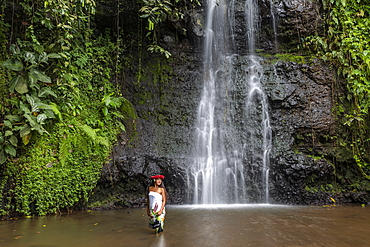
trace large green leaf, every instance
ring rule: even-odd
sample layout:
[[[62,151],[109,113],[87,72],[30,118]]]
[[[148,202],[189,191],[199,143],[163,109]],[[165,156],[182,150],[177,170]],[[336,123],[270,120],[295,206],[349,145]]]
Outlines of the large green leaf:
[[[18,141],[18,139],[13,135],[12,135],[9,140],[9,141],[13,146],[17,147]]]
[[[48,118],[55,118],[55,115],[53,109],[47,109],[43,112],[47,117]]]
[[[37,131],[38,131],[38,133],[42,135],[44,133],[49,133],[41,126],[43,125],[38,124],[34,124],[36,125],[32,126],[33,129]]]
[[[40,102],[38,102],[35,104],[37,108],[37,110],[42,109],[48,109],[52,110],[52,107],[50,105]]]
[[[32,114],[24,114],[24,116],[28,121],[31,127],[34,127],[37,123],[36,117],[31,115]]]
[[[38,90],[40,89],[39,85],[36,83],[38,79],[37,76],[31,73],[28,73],[28,78],[29,86],[32,88],[36,88]]]
[[[0,164],[2,164],[6,162],[6,156],[4,150],[0,150]]]
[[[22,137],[23,144],[26,145],[28,144],[31,138],[31,133]]]
[[[5,137],[13,135],[13,132],[10,130],[6,130],[5,133],[4,137],[5,135]]]
[[[51,53],[46,56],[49,58],[60,58],[62,57],[58,54],[54,53]]]
[[[44,87],[42,88],[41,89],[38,94],[38,97],[44,97],[50,95],[56,97],[58,96],[48,87]]]
[[[5,149],[4,147],[5,152],[13,156],[14,158],[16,155],[16,150],[13,146],[9,145],[5,145]]]
[[[31,129],[29,125],[25,125],[20,131],[20,135],[22,138],[30,134],[31,133]]]
[[[16,71],[21,71],[23,70],[23,66],[22,62],[19,61],[14,59],[10,59],[5,61],[2,63],[2,67],[3,66],[9,69]]]
[[[43,123],[47,118],[48,117],[44,114],[39,114],[37,117],[37,122],[39,123]]]
[[[63,121],[63,118],[61,113],[58,108],[58,106],[54,103],[50,103],[50,105],[52,108],[53,112],[57,115],[59,120]]]
[[[19,109],[25,113],[26,114],[27,114],[31,113],[27,106],[28,105],[25,105],[21,100],[19,104]]]
[[[21,75],[16,75],[9,83],[9,89],[11,93],[14,93],[14,90],[21,94],[27,93],[28,91],[28,87],[26,82],[25,81],[23,76]]]
[[[21,121],[21,117],[17,115],[6,115],[5,118],[9,120],[14,123],[14,122],[18,122]]]
[[[47,76],[42,72],[39,71],[35,69],[31,69],[30,73],[30,77],[34,78],[42,82],[49,83],[51,83],[51,78]]]
[[[4,122],[4,126],[6,126],[10,128],[12,127],[12,123],[8,120],[5,120]]]

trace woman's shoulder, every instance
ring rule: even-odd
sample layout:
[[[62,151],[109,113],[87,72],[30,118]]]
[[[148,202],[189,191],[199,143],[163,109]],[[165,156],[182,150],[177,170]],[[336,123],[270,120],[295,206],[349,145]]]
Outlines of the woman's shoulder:
[[[148,189],[149,192],[155,192],[160,194],[164,194],[165,193],[165,189],[161,187],[159,187],[155,188],[154,186],[150,186]]]

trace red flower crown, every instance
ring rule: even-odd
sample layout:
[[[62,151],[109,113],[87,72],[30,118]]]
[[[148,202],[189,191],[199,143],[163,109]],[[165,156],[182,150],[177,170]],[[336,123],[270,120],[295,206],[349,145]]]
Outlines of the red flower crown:
[[[158,178],[163,180],[165,177],[162,175],[156,175],[149,177],[152,179],[158,179]]]

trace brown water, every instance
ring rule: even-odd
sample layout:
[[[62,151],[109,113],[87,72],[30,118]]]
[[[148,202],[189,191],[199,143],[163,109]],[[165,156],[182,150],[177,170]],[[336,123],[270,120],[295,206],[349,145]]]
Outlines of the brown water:
[[[110,246],[117,247],[123,246],[136,247],[154,246],[163,247],[174,246],[179,247],[184,246],[215,247],[255,246],[370,246],[370,206],[362,207],[360,205],[352,206],[320,207],[297,206],[260,205],[245,205],[241,206],[217,206],[211,207],[179,206],[168,206],[164,232],[159,235],[155,235],[153,230],[148,227],[144,209],[133,209],[110,211],[97,211],[77,213],[64,216],[52,216],[0,222],[0,247],[106,247]]]

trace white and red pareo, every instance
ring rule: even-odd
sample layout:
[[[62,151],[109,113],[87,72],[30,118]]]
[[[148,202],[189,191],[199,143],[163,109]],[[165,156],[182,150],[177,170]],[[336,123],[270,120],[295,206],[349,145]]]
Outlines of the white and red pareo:
[[[162,195],[156,192],[150,191],[149,194],[149,211],[150,215],[149,222],[150,224],[154,224],[156,220],[160,222],[160,225],[157,229],[156,227],[156,232],[160,232],[163,231],[165,215],[165,209],[164,207],[161,215],[158,215],[158,210],[159,212],[162,206]]]

